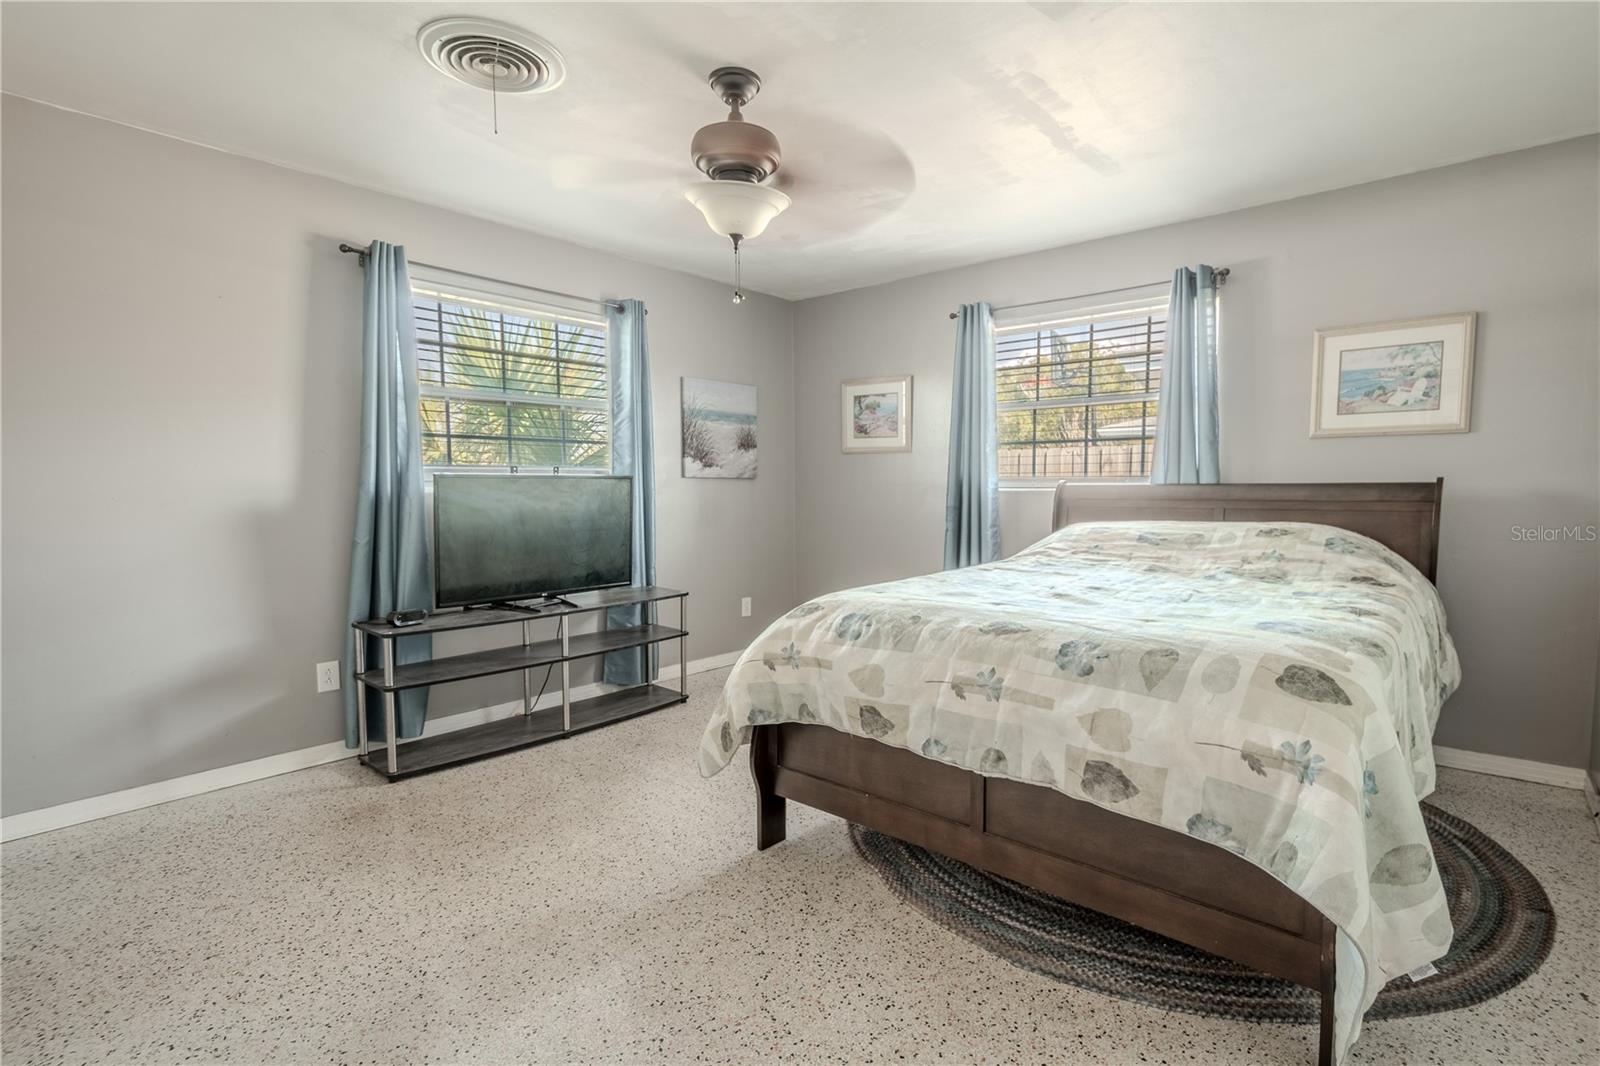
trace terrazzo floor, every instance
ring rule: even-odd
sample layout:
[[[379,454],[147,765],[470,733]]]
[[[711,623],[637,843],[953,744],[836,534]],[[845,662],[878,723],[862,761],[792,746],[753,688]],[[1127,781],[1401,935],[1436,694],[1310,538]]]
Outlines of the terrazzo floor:
[[[350,760],[19,841],[3,848],[3,973],[0,1048],[5,1064],[191,1062],[249,1063],[591,1062],[1312,1063],[1312,1030],[1186,1016],[1078,990],[1013,967],[934,925],[898,901],[851,848],[843,822],[791,805],[789,841],[763,855],[754,852],[751,784],[741,764],[706,782],[695,771],[695,740],[726,673],[693,677],[693,702],[591,734],[389,786]],[[1353,1063],[1600,1063],[1600,847],[1580,793],[1446,770],[1435,802],[1487,830],[1541,878],[1559,915],[1555,951],[1535,977],[1473,1010],[1368,1025]]]

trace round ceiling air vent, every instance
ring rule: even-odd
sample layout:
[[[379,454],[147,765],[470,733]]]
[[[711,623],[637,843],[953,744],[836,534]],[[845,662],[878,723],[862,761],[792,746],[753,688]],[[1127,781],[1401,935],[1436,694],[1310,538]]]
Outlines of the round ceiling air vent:
[[[556,89],[565,78],[566,68],[561,54],[551,43],[536,35],[497,21],[474,18],[452,17],[432,21],[422,27],[417,38],[421,53],[433,67],[453,79],[478,88],[506,93],[537,93]]]

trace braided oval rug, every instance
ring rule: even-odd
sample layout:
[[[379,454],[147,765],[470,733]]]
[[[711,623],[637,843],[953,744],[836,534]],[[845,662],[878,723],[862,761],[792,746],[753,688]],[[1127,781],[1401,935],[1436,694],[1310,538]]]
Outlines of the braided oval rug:
[[[1307,988],[1260,974],[1238,964],[854,824],[850,828],[854,846],[895,891],[932,920],[1014,964],[1061,981],[1106,994],[1179,1011],[1259,1022],[1315,1024],[1319,1021],[1319,994]],[[1554,939],[1555,918],[1543,887],[1522,864],[1473,825],[1424,803],[1422,807],[1456,933],[1450,952],[1435,964],[1438,974],[1414,983],[1402,976],[1384,987],[1365,1018],[1378,1020],[1460,1009],[1485,1001],[1522,982],[1544,962]]]

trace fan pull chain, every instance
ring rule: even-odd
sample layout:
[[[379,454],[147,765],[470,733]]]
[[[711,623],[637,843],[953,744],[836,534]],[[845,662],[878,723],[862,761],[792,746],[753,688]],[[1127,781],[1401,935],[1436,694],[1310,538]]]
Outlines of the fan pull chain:
[[[732,299],[735,304],[742,304],[746,298],[742,290],[741,265],[741,258],[740,249],[743,235],[732,233],[731,238],[733,243],[734,259],[734,290]]]

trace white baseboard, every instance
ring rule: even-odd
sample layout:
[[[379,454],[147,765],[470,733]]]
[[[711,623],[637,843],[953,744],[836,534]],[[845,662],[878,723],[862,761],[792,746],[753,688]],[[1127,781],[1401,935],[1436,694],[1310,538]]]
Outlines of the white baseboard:
[[[353,752],[340,741],[307,748],[0,818],[0,842],[6,842],[66,827],[353,757]],[[1437,765],[1531,782],[1586,791],[1592,808],[1600,813],[1600,799],[1584,769],[1436,746],[1435,755]],[[429,737],[508,717],[523,710],[518,700],[449,716],[429,723]],[[728,667],[738,659],[739,651],[689,661],[689,673],[696,674]],[[573,689],[572,697],[579,700],[599,693],[606,687],[597,683]],[[677,680],[681,674],[675,664],[661,667],[660,680]],[[559,694],[548,694],[540,701],[541,708],[559,704]]]
[[[1589,777],[1583,768],[1562,766],[1529,760],[1480,753],[1439,746],[1434,747],[1436,765],[1482,773],[1535,783],[1580,790],[1585,788]]]
[[[316,766],[355,756],[341,740],[306,748],[0,818],[0,843],[9,841]],[[452,715],[429,722],[427,736],[435,736],[522,713],[521,701],[510,702]],[[741,653],[732,652],[690,661],[689,674],[703,673],[732,665]],[[596,695],[608,687],[596,683],[572,689],[573,700]],[[681,675],[677,664],[661,667],[659,680],[677,680]],[[559,692],[547,695],[538,703],[541,708],[559,705]]]

